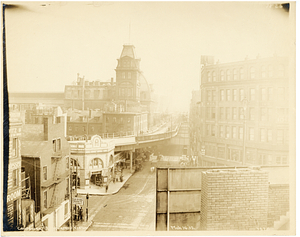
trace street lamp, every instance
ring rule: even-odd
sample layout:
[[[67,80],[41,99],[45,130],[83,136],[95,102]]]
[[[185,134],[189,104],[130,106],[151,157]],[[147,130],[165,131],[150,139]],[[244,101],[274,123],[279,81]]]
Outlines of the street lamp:
[[[87,193],[86,196],[87,203],[86,214],[86,221],[88,221],[88,205],[89,193]]]
[[[246,150],[245,146],[246,138],[246,111],[248,106],[248,102],[249,102],[246,97],[242,100],[242,101],[244,112],[244,129],[243,144],[243,154],[242,165],[245,165],[246,163]]]

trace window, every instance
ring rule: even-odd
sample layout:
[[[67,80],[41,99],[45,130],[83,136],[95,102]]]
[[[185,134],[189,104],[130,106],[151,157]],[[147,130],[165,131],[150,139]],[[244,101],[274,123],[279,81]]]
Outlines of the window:
[[[262,142],[266,142],[266,130],[264,129],[260,129],[260,141]]]
[[[247,118],[245,117],[244,119],[245,113],[245,112],[243,108],[241,106],[239,109],[239,119],[242,120]]]
[[[225,99],[225,93],[223,89],[221,90],[220,91],[220,97],[221,101],[224,101]]]
[[[216,133],[215,129],[216,131],[216,126],[214,125],[212,125],[211,136],[215,136],[215,131]]]
[[[239,127],[239,139],[243,139],[243,127]]]
[[[60,151],[61,151],[61,139],[59,139],[61,138],[57,139],[57,150]]]
[[[284,77],[285,72],[284,67],[283,65],[279,65],[278,70],[278,77]]]
[[[113,117],[113,123],[116,123],[116,117]]]
[[[212,101],[216,101],[216,91],[214,89],[212,92]]]
[[[68,129],[70,133],[72,130],[72,126],[69,126]]]
[[[226,119],[229,120],[230,120],[230,107],[227,107],[226,110]]]
[[[267,67],[263,66],[261,68],[261,78],[266,78],[266,68]]]
[[[224,137],[224,127],[225,126],[221,125],[219,127],[219,135],[220,137]]]
[[[44,200],[43,198],[44,204],[44,208],[47,208],[47,191],[44,191],[43,196]]]
[[[240,89],[240,101],[242,101],[245,97],[244,93],[244,89]]]
[[[226,73],[226,80],[228,80],[229,82],[230,78],[230,70],[227,70]]]
[[[208,125],[210,124],[206,125],[206,135],[208,135],[209,137],[210,133],[210,125]]]
[[[18,173],[18,169],[14,169],[16,170],[13,170],[12,175],[13,186],[16,187],[18,186],[18,178],[19,174]]]
[[[250,99],[251,101],[255,101],[255,90],[256,89],[252,88],[250,90]]]
[[[131,72],[128,72],[128,79],[131,79]]]
[[[249,139],[250,141],[254,141],[254,128],[249,128]]]
[[[18,138],[13,138],[12,141],[12,156],[17,156],[18,154],[17,149],[18,151]]]
[[[232,108],[232,118],[233,120],[237,119],[237,108]]]
[[[212,93],[209,89],[207,92],[207,101],[211,101]]]
[[[212,74],[213,78],[213,81],[216,81],[216,72],[214,70]]]
[[[235,139],[237,138],[237,131],[235,126],[233,127],[232,128],[232,138]]]
[[[260,112],[261,118],[260,120],[263,121],[267,121],[267,109],[265,108],[261,108],[261,114]]]
[[[267,131],[267,141],[270,142],[272,141],[272,135],[273,137],[272,132],[272,131],[273,130],[269,129]]]
[[[255,69],[256,68],[252,67],[250,69],[250,79],[254,79],[255,77]]]
[[[273,77],[273,66],[269,65],[268,68],[268,77]]]
[[[43,169],[43,178],[45,182],[47,179],[47,166],[44,166]]]
[[[230,89],[227,89],[226,93],[227,97],[227,101],[230,101]]]
[[[283,143],[284,131],[282,129],[278,129],[277,132],[277,142],[281,144]]]
[[[122,72],[122,79],[125,79],[125,72]]]
[[[266,89],[264,88],[262,88],[261,91],[261,100],[264,101],[267,99]]]
[[[235,89],[233,89],[233,101],[237,101],[237,90]]]
[[[224,76],[224,72],[225,71],[221,70],[220,75],[220,80],[223,81],[225,80]]]
[[[218,153],[217,157],[223,159],[225,159],[225,148],[223,147],[218,147],[218,151],[217,149]]]
[[[273,88],[268,88],[268,100],[271,101],[273,100]]]
[[[244,72],[243,68],[240,68],[239,72],[240,76],[240,80],[243,80],[244,78]]]
[[[52,140],[53,145],[52,143],[53,147],[53,151],[56,152],[56,140]]]
[[[235,68],[233,71],[233,80],[237,80],[237,70]]]
[[[224,120],[225,118],[224,113],[224,109],[222,106],[220,109],[220,120]]]
[[[211,72],[209,70],[207,73],[207,78],[208,82],[211,82]]]
[[[214,108],[212,108],[212,113],[211,118],[214,119],[215,119],[216,115],[216,109]]]
[[[224,137],[229,138],[230,136],[230,127],[228,126],[226,126],[226,136]]]
[[[251,107],[250,109],[249,107],[249,116],[250,118],[249,119],[253,121],[255,120],[255,108]]]

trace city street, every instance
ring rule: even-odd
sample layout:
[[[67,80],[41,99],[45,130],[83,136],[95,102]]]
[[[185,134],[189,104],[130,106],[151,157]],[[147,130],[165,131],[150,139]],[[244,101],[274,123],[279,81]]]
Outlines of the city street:
[[[117,194],[109,196],[91,196],[89,203],[91,216],[89,217],[93,219],[93,223],[88,229],[88,231],[154,231],[155,229],[155,174],[150,172],[150,162],[145,162],[142,170],[137,172],[129,179],[121,190]]]

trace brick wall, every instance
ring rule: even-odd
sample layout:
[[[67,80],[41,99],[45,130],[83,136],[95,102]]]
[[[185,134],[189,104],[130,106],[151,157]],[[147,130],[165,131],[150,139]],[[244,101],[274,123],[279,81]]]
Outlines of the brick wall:
[[[287,184],[280,184],[276,185],[274,184],[269,186],[269,194],[268,215],[268,227],[273,227],[275,221],[279,220],[281,215],[286,215],[286,212],[290,211],[289,210],[289,185]]]
[[[268,174],[266,171],[245,169],[243,170],[233,170],[213,170],[202,172],[201,208],[201,229],[213,231],[216,230],[255,230],[267,228],[268,202],[268,193],[269,189],[268,180]]]

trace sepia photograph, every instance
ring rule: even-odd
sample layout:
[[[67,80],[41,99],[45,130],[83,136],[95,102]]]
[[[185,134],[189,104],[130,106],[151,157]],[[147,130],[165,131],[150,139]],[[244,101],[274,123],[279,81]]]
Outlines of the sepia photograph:
[[[121,235],[125,236],[174,235],[296,235],[296,2],[247,1],[158,1],[2,1],[2,129],[1,188],[2,194],[1,236]]]

